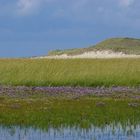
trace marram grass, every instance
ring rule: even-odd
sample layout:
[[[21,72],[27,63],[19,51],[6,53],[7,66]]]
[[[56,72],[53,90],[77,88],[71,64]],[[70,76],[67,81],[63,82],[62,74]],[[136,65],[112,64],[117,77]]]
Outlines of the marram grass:
[[[137,59],[66,59],[62,59],[58,60],[54,59],[2,59],[0,61],[0,85],[15,85],[38,86],[140,86],[140,58],[135,58]]]

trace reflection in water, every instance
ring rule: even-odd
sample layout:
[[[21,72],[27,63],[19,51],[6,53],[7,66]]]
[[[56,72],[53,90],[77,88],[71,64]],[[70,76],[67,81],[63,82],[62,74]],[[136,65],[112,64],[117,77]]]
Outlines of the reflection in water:
[[[115,127],[112,125],[110,125],[103,128],[95,127],[93,127],[88,130],[77,128],[69,128],[53,129],[51,128],[47,131],[39,129],[30,128],[12,127],[6,128],[8,127],[0,127],[0,140],[140,140],[140,125],[138,125],[135,127],[133,126],[129,127],[125,127],[125,129],[120,125],[116,125]]]

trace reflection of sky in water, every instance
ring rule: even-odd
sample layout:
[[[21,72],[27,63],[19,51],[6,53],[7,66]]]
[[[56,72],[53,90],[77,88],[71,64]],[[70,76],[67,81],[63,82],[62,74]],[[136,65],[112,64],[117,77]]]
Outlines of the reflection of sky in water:
[[[133,126],[131,127],[125,127],[125,129],[124,129],[119,125],[115,126],[107,126],[104,128],[92,127],[91,129],[87,130],[79,129],[75,128],[71,128],[55,129],[49,129],[47,132],[42,130],[37,129],[27,128],[14,127],[8,128],[4,127],[0,127],[0,140],[140,140],[140,125],[139,125],[134,128]]]

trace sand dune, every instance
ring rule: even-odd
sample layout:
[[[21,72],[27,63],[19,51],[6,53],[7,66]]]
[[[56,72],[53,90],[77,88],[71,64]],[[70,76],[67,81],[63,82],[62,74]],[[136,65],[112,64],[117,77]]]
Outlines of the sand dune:
[[[115,52],[108,50],[104,51],[94,51],[86,52],[82,54],[76,55],[71,55],[63,54],[61,55],[47,56],[36,57],[36,58],[40,58],[40,59],[44,58],[57,59],[65,59],[80,58],[140,58],[140,55],[133,55],[132,53],[132,55],[121,53],[123,52]]]

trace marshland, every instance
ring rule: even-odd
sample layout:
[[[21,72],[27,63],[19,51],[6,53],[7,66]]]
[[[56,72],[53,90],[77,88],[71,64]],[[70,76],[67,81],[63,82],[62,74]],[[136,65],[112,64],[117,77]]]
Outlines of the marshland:
[[[9,87],[1,87],[0,108],[0,123],[1,125],[0,129],[1,139],[5,138],[18,140],[23,139],[36,139],[40,140],[51,139],[59,139],[63,140],[72,139],[76,140],[85,139],[89,140],[94,139],[120,139],[124,138],[127,139],[132,138],[138,140],[140,135],[139,136],[140,120],[139,116],[140,114],[140,99],[139,90],[135,91],[126,92],[106,93],[94,93],[92,92],[87,94],[86,92],[82,94],[80,93],[66,92],[54,92],[47,92],[51,90],[44,89],[43,87],[37,88],[29,87],[31,88],[23,87]]]
[[[33,140],[35,135],[38,140],[53,139],[59,139],[64,140],[70,139],[78,140],[85,139],[89,140],[94,139],[121,139],[124,137],[125,139],[132,138],[138,140],[139,136],[140,118],[139,120],[140,110],[140,58],[115,58],[113,59],[0,59],[0,124],[1,125],[0,129],[1,139],[5,138],[19,140],[23,138]]]
[[[140,140],[140,13],[140,0],[0,0],[0,140]]]

